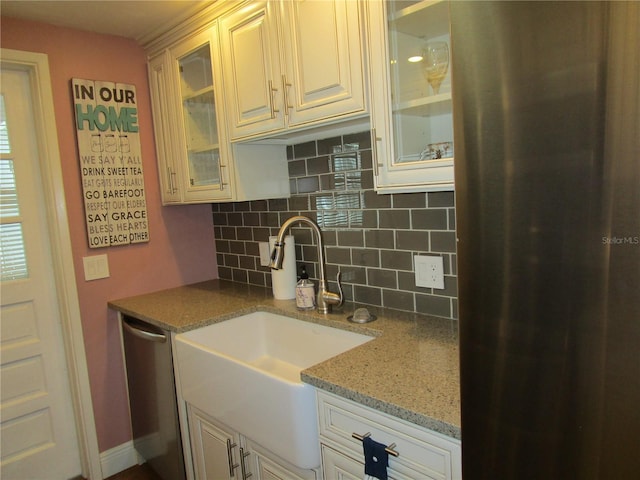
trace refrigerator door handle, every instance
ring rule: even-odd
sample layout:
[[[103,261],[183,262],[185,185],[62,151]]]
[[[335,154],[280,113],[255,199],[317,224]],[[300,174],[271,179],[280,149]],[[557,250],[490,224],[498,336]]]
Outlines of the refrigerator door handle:
[[[143,329],[138,326],[135,326],[129,323],[128,319],[123,319],[123,327],[127,329],[131,334],[145,340],[161,343],[165,343],[167,339],[163,333],[159,333],[148,330]]]

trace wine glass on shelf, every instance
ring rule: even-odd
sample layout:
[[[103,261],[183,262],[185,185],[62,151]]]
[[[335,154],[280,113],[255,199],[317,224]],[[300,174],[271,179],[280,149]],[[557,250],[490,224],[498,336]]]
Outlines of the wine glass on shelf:
[[[446,42],[438,41],[440,42],[430,42],[426,44],[423,52],[424,72],[426,79],[433,89],[434,95],[438,94],[442,82],[447,74],[449,63],[449,48]]]

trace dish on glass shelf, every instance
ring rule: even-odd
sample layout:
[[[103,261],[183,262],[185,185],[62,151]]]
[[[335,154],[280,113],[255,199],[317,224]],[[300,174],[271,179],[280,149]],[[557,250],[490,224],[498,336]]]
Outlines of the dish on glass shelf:
[[[453,157],[453,142],[441,142],[437,143],[428,144],[422,152],[420,153],[419,160],[433,160]]]

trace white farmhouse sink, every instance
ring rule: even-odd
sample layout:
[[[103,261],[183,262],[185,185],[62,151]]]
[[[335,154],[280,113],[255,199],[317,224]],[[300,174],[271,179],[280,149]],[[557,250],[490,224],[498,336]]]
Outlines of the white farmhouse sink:
[[[316,324],[266,312],[256,312],[176,335],[176,355],[182,394],[186,401],[300,468],[315,468],[320,465],[315,394],[313,387],[300,381],[300,371],[343,352],[369,341],[372,337]]]

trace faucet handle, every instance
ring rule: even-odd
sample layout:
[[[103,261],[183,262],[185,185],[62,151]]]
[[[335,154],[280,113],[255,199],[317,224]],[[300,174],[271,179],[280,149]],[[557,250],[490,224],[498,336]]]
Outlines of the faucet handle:
[[[338,271],[336,280],[339,293],[339,303],[337,304],[338,308],[340,305],[341,307],[344,302],[344,296],[341,281],[341,271]]]

